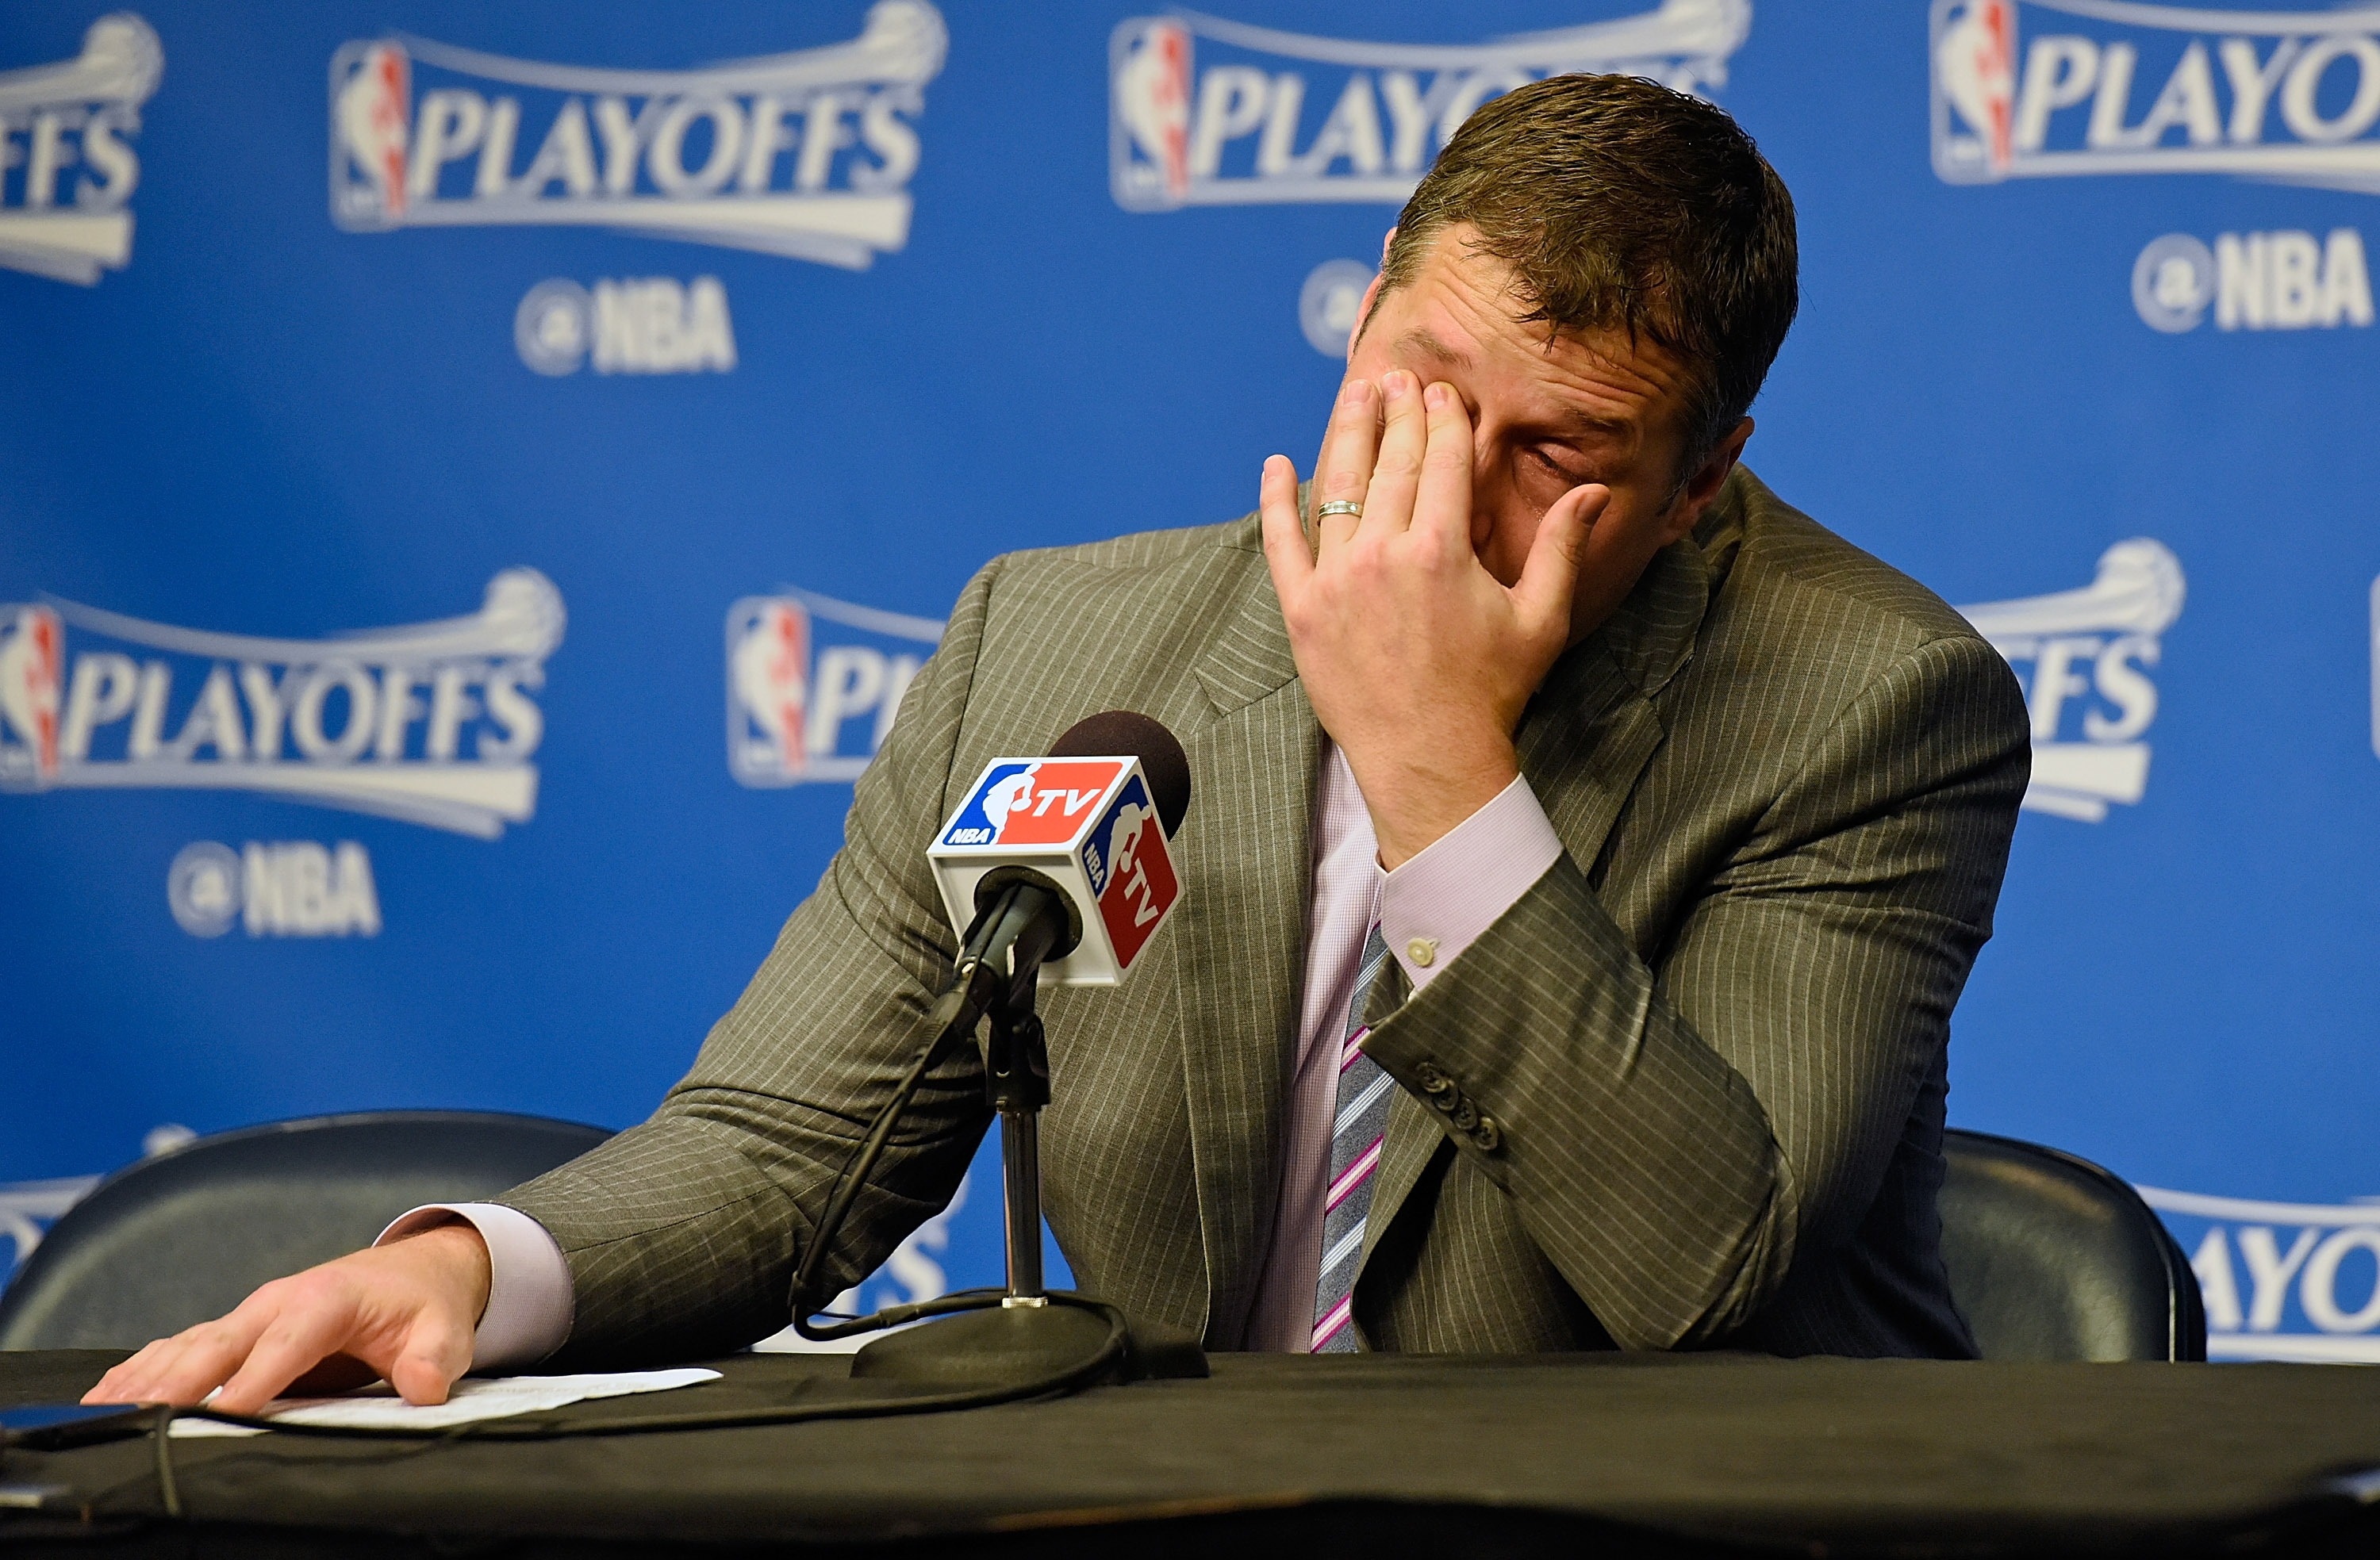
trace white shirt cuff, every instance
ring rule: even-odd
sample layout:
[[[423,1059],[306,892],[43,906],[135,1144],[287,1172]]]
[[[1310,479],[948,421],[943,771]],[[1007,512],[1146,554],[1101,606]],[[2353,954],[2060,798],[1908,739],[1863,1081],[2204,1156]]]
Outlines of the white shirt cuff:
[[[534,1365],[553,1353],[567,1338],[574,1320],[575,1296],[566,1261],[551,1233],[534,1218],[509,1206],[487,1203],[426,1205],[410,1210],[391,1223],[373,1244],[383,1245],[455,1217],[473,1225],[486,1243],[491,1260],[490,1299],[477,1326],[472,1372],[491,1373]]]
[[[1439,840],[1384,877],[1379,891],[1379,916],[1384,941],[1417,991],[1439,974],[1522,897],[1562,854],[1563,847],[1524,777],[1516,777],[1502,792]]]

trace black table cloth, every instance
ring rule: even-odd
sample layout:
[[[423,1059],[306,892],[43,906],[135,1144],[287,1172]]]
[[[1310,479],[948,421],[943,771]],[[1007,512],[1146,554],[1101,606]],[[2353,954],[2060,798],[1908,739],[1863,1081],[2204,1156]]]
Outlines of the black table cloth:
[[[285,1437],[174,1441],[170,1449],[183,1521],[167,1521],[150,1438],[50,1454],[12,1451],[0,1477],[19,1509],[0,1510],[0,1545],[61,1553],[577,1553],[803,1546],[1045,1555],[1305,1549],[1321,1554],[1707,1554],[1780,1546],[1800,1553],[2380,1553],[2380,1375],[2352,1368],[2276,1365],[2057,1365],[1776,1360],[1731,1355],[1472,1358],[1220,1356],[1210,1380],[1137,1383],[1059,1399],[938,1415],[555,1441],[399,1445]],[[723,1380],[682,1391],[577,1405],[554,1416],[613,1419],[885,1394],[832,1357],[741,1356],[716,1362]],[[0,1403],[72,1398],[118,1355],[0,1353]]]

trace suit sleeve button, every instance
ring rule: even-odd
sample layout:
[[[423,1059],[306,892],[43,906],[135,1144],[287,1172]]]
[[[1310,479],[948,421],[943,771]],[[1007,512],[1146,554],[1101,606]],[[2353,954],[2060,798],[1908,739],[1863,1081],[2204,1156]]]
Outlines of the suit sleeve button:
[[[1435,1095],[1446,1094],[1453,1090],[1453,1082],[1450,1076],[1433,1063],[1424,1061],[1415,1068],[1415,1080],[1425,1093]]]
[[[1457,1130],[1468,1132],[1472,1131],[1483,1119],[1475,1105],[1468,1098],[1458,1099],[1451,1114],[1451,1120]]]
[[[1493,1154],[1500,1151],[1501,1143],[1500,1129],[1493,1118],[1483,1114],[1472,1132],[1472,1141],[1484,1153]]]

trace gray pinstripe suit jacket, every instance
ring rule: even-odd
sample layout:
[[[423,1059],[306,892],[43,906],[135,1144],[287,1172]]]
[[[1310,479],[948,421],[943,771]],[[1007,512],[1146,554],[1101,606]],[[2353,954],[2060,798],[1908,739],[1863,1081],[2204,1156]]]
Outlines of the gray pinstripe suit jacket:
[[[1800,515],[1740,471],[1694,536],[1661,552],[1615,619],[1560,659],[1522,723],[1521,764],[1568,852],[1476,944],[1380,1022],[1367,1048],[1398,1081],[1354,1315],[1369,1347],[1438,1352],[1727,1346],[1788,1353],[1964,1356],[1973,1347],[1943,1276],[1936,1217],[1949,1014],[1989,924],[2030,760],[2023,701],[2003,660],[1937,598]],[[1295,1040],[1319,732],[1293,661],[1253,520],[997,559],[971,583],[856,797],[844,848],[653,1119],[505,1198],[556,1235],[576,1282],[569,1360],[603,1362],[722,1352],[782,1326],[788,1275],[839,1165],[909,1055],[954,951],[922,854],[941,819],[989,757],[1036,751],[1086,713],[1140,708],[1183,736],[1195,777],[1194,809],[1176,843],[1186,902],[1125,987],[1045,993],[1054,1094],[1042,1131],[1048,1215],[1083,1288],[1232,1348],[1241,1340],[1274,1214],[1281,1103]],[[837,1287],[861,1276],[951,1194],[989,1122],[971,1050],[929,1082],[832,1258]]]

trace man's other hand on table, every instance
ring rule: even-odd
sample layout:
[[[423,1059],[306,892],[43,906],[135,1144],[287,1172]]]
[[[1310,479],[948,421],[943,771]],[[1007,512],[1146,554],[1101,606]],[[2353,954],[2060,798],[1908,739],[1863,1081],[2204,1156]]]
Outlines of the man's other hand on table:
[[[469,1223],[457,1220],[264,1284],[230,1313],[152,1343],[106,1374],[82,1399],[87,1403],[207,1404],[229,1413],[253,1413],[291,1387],[331,1393],[385,1378],[409,1404],[440,1404],[472,1365],[476,1328],[491,1290],[491,1263],[485,1240]]]

